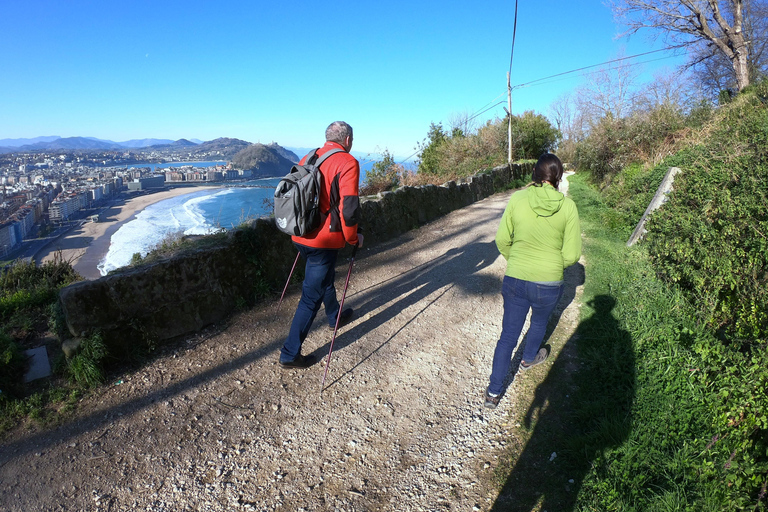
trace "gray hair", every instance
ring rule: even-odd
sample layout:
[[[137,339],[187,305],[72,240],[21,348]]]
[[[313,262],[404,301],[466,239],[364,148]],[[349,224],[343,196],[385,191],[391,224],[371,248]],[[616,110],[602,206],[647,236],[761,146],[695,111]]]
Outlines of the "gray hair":
[[[353,130],[351,126],[345,122],[341,121],[337,121],[330,124],[326,130],[325,137],[326,135],[326,141],[336,142],[340,144],[344,143],[347,137],[353,137]]]

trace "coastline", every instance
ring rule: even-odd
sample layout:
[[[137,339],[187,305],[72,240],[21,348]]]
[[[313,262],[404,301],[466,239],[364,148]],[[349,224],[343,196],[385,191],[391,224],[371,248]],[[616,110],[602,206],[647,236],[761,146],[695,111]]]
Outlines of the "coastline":
[[[57,253],[61,252],[61,257],[72,264],[73,268],[83,277],[88,280],[94,280],[102,277],[97,266],[106,255],[109,249],[112,235],[124,224],[132,219],[145,208],[163,200],[204,190],[219,189],[224,187],[216,186],[198,186],[194,187],[181,187],[138,196],[125,199],[118,199],[100,210],[103,220],[99,222],[84,221],[81,225],[74,228],[64,235],[51,242],[36,255],[35,260],[38,264],[53,260]]]

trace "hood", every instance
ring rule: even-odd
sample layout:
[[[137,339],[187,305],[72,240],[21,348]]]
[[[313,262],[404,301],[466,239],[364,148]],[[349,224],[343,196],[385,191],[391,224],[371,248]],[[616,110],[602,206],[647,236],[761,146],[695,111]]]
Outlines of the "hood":
[[[528,189],[528,199],[529,205],[538,216],[548,217],[553,215],[559,211],[564,201],[564,195],[549,184],[545,184],[541,186],[530,186]]]

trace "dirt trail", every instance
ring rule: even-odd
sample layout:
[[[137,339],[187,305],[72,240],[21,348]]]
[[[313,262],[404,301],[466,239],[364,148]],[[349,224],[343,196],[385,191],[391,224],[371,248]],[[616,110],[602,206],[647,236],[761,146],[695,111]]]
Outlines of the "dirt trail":
[[[215,510],[490,510],[499,490],[490,481],[499,453],[510,440],[510,423],[515,415],[518,382],[542,377],[548,365],[515,378],[497,410],[484,409],[482,400],[501,323],[501,280],[506,267],[493,242],[498,223],[510,192],[494,195],[381,246],[359,251],[346,301],[359,315],[339,332],[324,392],[320,388],[323,363],[304,370],[284,370],[277,365],[278,354],[300,292],[295,285],[278,313],[274,302],[235,316],[225,327],[191,338],[140,370],[119,377],[118,381],[80,403],[76,418],[52,431],[19,433],[0,444],[0,510]],[[327,354],[331,334],[321,312],[304,346],[304,353]],[[567,339],[578,317],[575,300],[565,311],[553,339]],[[342,287],[347,262],[339,261],[337,286]]]

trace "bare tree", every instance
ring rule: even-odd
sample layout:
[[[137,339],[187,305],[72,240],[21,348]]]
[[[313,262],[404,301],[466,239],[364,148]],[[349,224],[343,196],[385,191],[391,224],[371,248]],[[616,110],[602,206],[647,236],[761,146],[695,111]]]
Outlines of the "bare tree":
[[[586,135],[585,118],[579,109],[579,103],[572,93],[565,93],[557,98],[551,103],[549,108],[550,116],[554,123],[556,128],[562,133],[563,141],[578,141],[583,139]]]
[[[593,124],[603,117],[610,115],[617,119],[621,119],[630,113],[633,107],[632,102],[633,98],[632,91],[638,75],[638,70],[630,65],[618,63],[613,63],[587,75],[587,84],[577,89],[576,108],[581,114],[587,124]]]
[[[572,97],[568,94],[564,94],[560,96],[550,104],[550,116],[553,120],[556,128],[563,134],[564,138],[568,136],[568,132],[574,116],[574,109]]]
[[[610,3],[617,18],[629,28],[628,34],[635,33],[644,28],[649,28],[662,35],[665,41],[686,44],[699,42],[724,55],[732,66],[738,90],[741,90],[750,84],[749,63],[750,44],[745,29],[745,20],[750,10],[749,5],[753,3],[760,4],[766,0],[617,0]]]
[[[674,70],[664,69],[654,73],[653,80],[645,84],[634,97],[634,104],[636,109],[642,111],[648,111],[660,106],[670,107],[680,111],[687,111],[694,104],[701,99],[697,84],[691,84],[690,73],[684,70]]]
[[[462,134],[466,136],[472,134],[476,131],[476,125],[474,120],[472,120],[469,112],[465,111],[458,113],[452,113],[449,118],[450,133],[453,134],[457,133],[457,129]]]
[[[737,89],[737,83],[733,68],[728,58],[713,45],[702,41],[690,50],[690,66],[704,91],[715,97],[721,91],[727,89]],[[748,42],[749,54],[747,60],[750,83],[768,73],[768,1],[751,1],[745,5],[744,14],[744,31]]]

